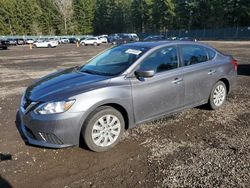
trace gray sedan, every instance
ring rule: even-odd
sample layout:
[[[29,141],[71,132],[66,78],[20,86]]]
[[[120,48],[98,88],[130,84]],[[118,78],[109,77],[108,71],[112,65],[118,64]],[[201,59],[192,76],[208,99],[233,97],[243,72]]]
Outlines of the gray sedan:
[[[80,67],[75,67],[53,73],[41,79],[29,86],[22,97],[19,111],[21,129],[30,144],[53,148],[57,148],[78,145],[82,139],[90,149],[99,152],[110,149],[117,144],[125,129],[131,128],[138,124],[180,111],[184,109],[207,104],[213,109],[220,108],[225,102],[227,94],[236,86],[237,74],[237,61],[230,56],[221,53],[211,47],[199,43],[179,41],[165,42],[145,42],[131,43],[111,48],[90,60],[87,64]]]

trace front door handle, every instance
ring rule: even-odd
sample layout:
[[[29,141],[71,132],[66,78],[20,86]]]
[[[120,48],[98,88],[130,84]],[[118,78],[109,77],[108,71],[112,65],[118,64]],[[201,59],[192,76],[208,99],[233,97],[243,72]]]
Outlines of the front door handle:
[[[208,73],[208,75],[212,75],[217,72],[214,70],[210,70]]]
[[[171,82],[174,84],[178,84],[182,82],[183,80],[183,78],[176,78]]]

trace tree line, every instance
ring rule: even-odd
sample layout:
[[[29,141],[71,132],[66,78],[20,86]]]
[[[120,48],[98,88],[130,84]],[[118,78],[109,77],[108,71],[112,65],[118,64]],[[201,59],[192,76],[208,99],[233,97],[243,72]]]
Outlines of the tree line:
[[[188,29],[202,29],[246,26],[250,26],[250,0],[0,0],[0,35],[63,35],[106,34],[124,32],[134,32],[138,33],[147,32],[164,32],[167,30]]]

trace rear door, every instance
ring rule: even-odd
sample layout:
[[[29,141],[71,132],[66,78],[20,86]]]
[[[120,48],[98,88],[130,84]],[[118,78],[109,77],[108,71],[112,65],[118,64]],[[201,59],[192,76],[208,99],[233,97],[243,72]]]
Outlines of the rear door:
[[[155,75],[151,78],[131,78],[132,91],[134,111],[135,117],[137,123],[146,120],[168,113],[175,110],[179,108],[183,105],[184,91],[184,87],[182,75],[179,70],[179,63],[177,50],[176,46],[169,46],[157,50],[147,57],[140,65],[140,69],[147,70],[155,70]]]
[[[40,43],[40,47],[47,47],[47,43],[48,42],[44,41]]]
[[[218,64],[213,61],[208,54],[206,48],[200,45],[187,44],[189,45],[179,45],[181,57],[182,65],[182,70],[185,87],[185,91],[184,104],[186,106],[198,104],[207,102],[212,88],[214,84],[218,78],[217,73],[218,75]]]

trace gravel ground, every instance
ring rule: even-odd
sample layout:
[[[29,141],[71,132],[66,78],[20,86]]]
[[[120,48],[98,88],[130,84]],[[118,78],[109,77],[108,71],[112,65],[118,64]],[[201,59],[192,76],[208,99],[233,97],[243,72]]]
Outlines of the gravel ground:
[[[138,126],[125,132],[121,142],[113,150],[102,153],[95,153],[82,148],[74,147],[62,149],[49,149],[25,145],[18,131],[15,123],[17,110],[21,94],[27,86],[40,77],[56,70],[82,64],[88,59],[110,46],[102,45],[98,47],[77,47],[73,45],[63,45],[53,49],[37,49],[29,50],[28,46],[11,47],[6,51],[0,51],[0,156],[0,187],[22,187],[26,188],[33,187],[84,187],[249,187],[250,183],[250,78],[250,42],[206,42],[225,53],[233,55],[239,61],[239,69],[238,88],[230,95],[224,107],[216,111],[208,110],[204,107],[193,108],[174,115],[144,124]]]

